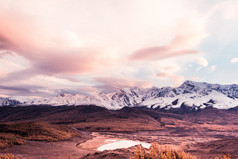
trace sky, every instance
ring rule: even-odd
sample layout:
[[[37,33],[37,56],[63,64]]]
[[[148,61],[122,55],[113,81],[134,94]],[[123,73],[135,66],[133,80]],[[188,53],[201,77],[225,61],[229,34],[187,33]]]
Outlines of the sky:
[[[46,97],[53,96],[61,93],[82,94],[92,94],[100,92],[111,92],[126,87],[137,87],[144,88],[168,86],[177,87],[186,80],[224,84],[238,84],[238,0],[232,0],[134,0],[0,0],[0,97],[19,96]]]

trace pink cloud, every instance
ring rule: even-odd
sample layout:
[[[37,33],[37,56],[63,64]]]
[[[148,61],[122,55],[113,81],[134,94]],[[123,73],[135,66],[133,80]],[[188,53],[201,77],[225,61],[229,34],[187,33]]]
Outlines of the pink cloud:
[[[0,97],[5,98],[11,97],[7,95],[0,94]]]
[[[130,59],[135,60],[155,60],[167,58],[172,57],[185,55],[190,54],[194,54],[199,52],[195,50],[185,50],[173,51],[173,49],[168,46],[162,46],[160,47],[152,47],[141,49],[133,53],[130,57]]]
[[[33,19],[38,17],[33,17],[27,16],[22,13],[18,11],[17,12],[11,11],[3,7],[0,7],[0,17],[1,21],[0,26],[0,51],[6,52],[1,54],[0,56],[3,56],[12,51],[30,61],[31,68],[23,71],[13,73],[7,76],[9,80],[12,76],[16,77],[25,76],[21,73],[26,73],[29,77],[29,72],[33,76],[39,74],[51,75],[66,74],[79,74],[93,72],[97,71],[106,65],[108,59],[104,58],[105,59],[99,58],[102,53],[99,49],[95,49],[82,47],[72,47],[68,46],[69,42],[67,40],[69,40],[60,34],[63,34],[52,29],[46,29],[47,27]]]
[[[167,73],[162,72],[160,73],[158,73],[157,76],[160,77],[168,77],[172,75]]]
[[[140,80],[126,78],[108,77],[98,77],[94,79],[96,80],[95,81],[101,84],[97,86],[95,86],[99,89],[108,92],[106,91],[111,91],[120,89],[126,87],[135,87],[144,88],[148,88],[153,86],[153,83],[149,82],[150,81]]]
[[[1,93],[7,95],[12,96],[14,94],[29,95],[29,94],[36,95],[42,94],[41,89],[46,88],[42,86],[30,85],[32,84],[26,85],[20,85],[16,84],[14,85],[6,86],[0,85],[0,89]],[[36,90],[38,91],[35,91]]]
[[[132,60],[156,60],[173,57],[199,53],[199,52],[196,48],[201,42],[201,40],[205,38],[208,34],[205,31],[205,20],[201,18],[198,20],[194,19],[194,17],[190,17],[179,20],[177,24],[176,35],[171,41],[168,45],[160,46],[155,46],[143,48],[136,51],[129,57]]]
[[[176,85],[174,86],[178,86],[182,84],[182,83],[185,79],[185,77],[181,75],[177,75],[163,72],[160,73],[159,74],[158,72],[157,77],[162,78],[168,79],[175,83]]]
[[[179,86],[183,83],[185,79],[192,80],[198,80],[199,78],[200,77],[196,76],[185,77],[181,75],[172,74],[172,73],[161,72],[157,74],[157,77],[164,79],[169,80],[175,83],[175,86]]]
[[[0,58],[1,58],[7,55],[13,55],[13,53],[9,51],[5,50],[0,50]],[[1,49],[1,45],[0,47]]]
[[[198,80],[200,78],[197,76],[190,76],[192,77],[187,77],[188,79],[193,80]]]
[[[94,50],[86,49],[82,49],[83,54],[79,51],[74,53],[72,52],[68,54],[59,52],[57,53],[51,53],[46,56],[43,56],[38,59],[34,59],[34,66],[39,72],[44,73],[49,75],[56,74],[79,74],[91,72],[91,73],[95,71],[101,69],[99,68],[107,63],[105,61],[98,58],[100,54],[101,53]]]

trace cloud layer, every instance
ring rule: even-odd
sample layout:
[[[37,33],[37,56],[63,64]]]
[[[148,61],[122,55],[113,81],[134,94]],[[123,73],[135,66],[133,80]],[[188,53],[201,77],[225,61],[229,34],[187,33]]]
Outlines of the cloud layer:
[[[233,63],[237,63],[238,61],[238,57],[233,57],[235,58],[232,58],[230,62]]]
[[[124,87],[148,87],[153,85],[160,86],[164,84],[175,86],[180,84],[186,79],[201,76],[207,77],[207,73],[215,72],[218,64],[208,55],[210,50],[203,45],[209,37],[213,36],[213,31],[210,27],[212,19],[219,19],[217,13],[222,14],[222,20],[232,21],[236,16],[236,9],[229,9],[231,5],[237,8],[238,3],[233,0],[209,3],[203,1],[193,2],[186,0],[172,0],[164,1],[160,0],[118,1],[105,0],[101,1],[90,1],[58,0],[46,1],[17,0],[19,1],[0,1],[0,69],[1,95],[24,95],[45,96],[52,95],[62,92],[84,92],[105,91],[109,92]],[[202,70],[197,71],[193,66],[197,64],[201,67],[206,67],[206,71]],[[229,63],[237,63],[237,58],[232,54],[233,59]],[[210,66],[210,61],[215,63]]]

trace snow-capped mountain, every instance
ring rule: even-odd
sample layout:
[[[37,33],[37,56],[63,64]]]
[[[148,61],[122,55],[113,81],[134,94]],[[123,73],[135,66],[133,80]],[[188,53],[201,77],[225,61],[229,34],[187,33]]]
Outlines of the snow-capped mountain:
[[[141,102],[144,95],[145,94],[144,90],[136,87],[134,88],[126,88],[122,89],[114,94],[111,98],[112,102],[113,100],[113,105],[117,105],[121,107],[128,106],[135,106]]]
[[[20,104],[21,103],[17,100],[8,98],[1,98],[0,96],[0,106],[12,106]]]
[[[238,106],[238,85],[235,84],[231,85],[226,85],[212,84],[201,82],[185,81],[182,85],[176,88],[168,87],[164,87],[160,88],[154,87],[149,89],[133,88],[124,88],[116,92],[112,93],[99,93],[92,96],[87,96],[76,94],[77,95],[67,94],[61,94],[57,96],[50,98],[13,98],[15,97],[4,99],[2,98],[0,99],[1,105],[39,105],[44,104],[56,106],[61,105],[92,105],[90,104],[101,106],[110,109],[119,109],[125,106],[133,107],[138,106],[145,106],[149,108],[159,108],[164,109],[179,108],[182,106],[191,107],[196,110],[201,109],[208,107],[212,107],[220,109],[227,109],[232,108]]]
[[[211,84],[203,82],[201,82],[185,81],[182,85],[176,88],[166,87],[157,90],[157,94],[153,91],[149,90],[147,94],[146,92],[146,97],[150,97],[145,99],[143,99],[145,100],[139,104],[142,105],[149,107],[150,106],[154,108],[158,107],[167,109],[174,108],[178,108],[182,106],[183,105],[193,107],[196,109],[203,109],[203,108],[211,106],[220,109],[227,109],[238,106],[238,85],[232,84],[234,85],[225,85]],[[152,93],[154,95],[149,95]]]

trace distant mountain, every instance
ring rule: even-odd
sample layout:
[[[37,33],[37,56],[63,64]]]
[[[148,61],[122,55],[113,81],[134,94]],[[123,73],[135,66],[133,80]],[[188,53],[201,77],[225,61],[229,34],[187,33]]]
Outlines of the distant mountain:
[[[212,107],[220,109],[226,109],[233,108],[238,106],[238,85],[234,84],[230,85],[211,84],[203,82],[185,81],[182,85],[176,88],[168,87],[164,87],[160,88],[154,87],[149,89],[133,88],[124,88],[116,92],[107,94],[103,93],[99,93],[92,96],[87,96],[76,94],[77,95],[67,94],[61,94],[57,96],[50,98],[22,98],[17,97],[7,98],[0,98],[1,106],[12,105],[45,105],[45,104],[54,106],[65,105],[96,105],[104,107],[110,109],[120,109],[125,106],[130,107],[140,107],[144,106],[149,108],[158,109],[163,109],[165,110],[181,108],[187,108],[195,110],[203,109],[208,107]]]
[[[1,98],[0,96],[0,106],[13,106],[21,104],[18,100],[6,98]]]

